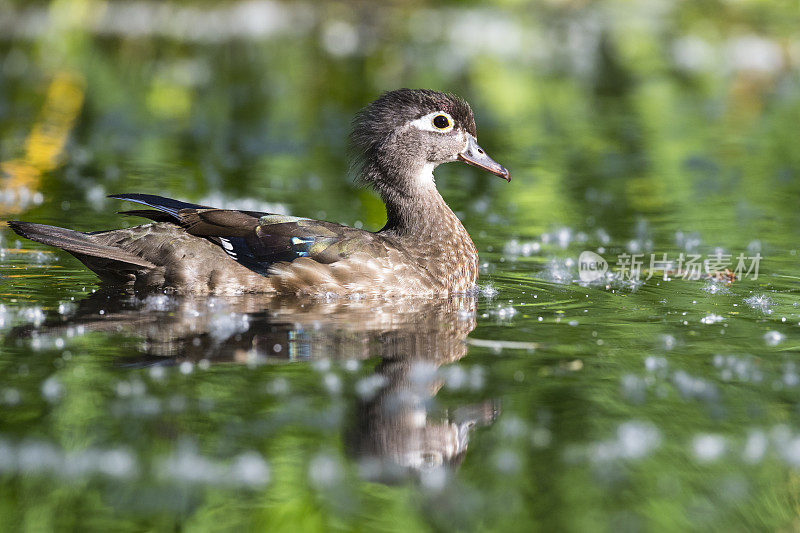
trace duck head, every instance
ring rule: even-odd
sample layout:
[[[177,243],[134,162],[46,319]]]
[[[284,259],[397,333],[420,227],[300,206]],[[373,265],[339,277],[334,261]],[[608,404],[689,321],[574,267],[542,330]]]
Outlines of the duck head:
[[[510,181],[509,171],[488,156],[478,144],[473,112],[467,102],[454,95],[428,90],[401,89],[385,93],[358,113],[354,121],[351,140],[357,151],[356,172],[365,181],[371,184],[380,192],[395,195],[411,195],[422,189],[434,187],[432,170],[440,164],[460,160]]]

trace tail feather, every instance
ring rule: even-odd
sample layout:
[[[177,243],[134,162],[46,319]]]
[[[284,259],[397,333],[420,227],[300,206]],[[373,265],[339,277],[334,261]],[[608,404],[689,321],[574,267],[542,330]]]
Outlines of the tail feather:
[[[118,214],[147,218],[155,222],[175,222],[175,216],[171,215],[171,214],[156,210],[144,209],[133,210],[119,211]]]
[[[204,206],[198,204],[194,204],[155,195],[143,194],[114,194],[107,197],[142,204],[166,213],[179,220],[178,212],[183,209],[189,209],[208,208]]]
[[[132,272],[157,268],[154,264],[123,249],[102,244],[97,242],[93,235],[73,230],[53,226],[17,221],[7,221],[8,226],[19,235],[34,241],[57,247],[69,252],[75,256],[104,279],[112,278],[118,282],[121,275],[127,279],[125,272]]]

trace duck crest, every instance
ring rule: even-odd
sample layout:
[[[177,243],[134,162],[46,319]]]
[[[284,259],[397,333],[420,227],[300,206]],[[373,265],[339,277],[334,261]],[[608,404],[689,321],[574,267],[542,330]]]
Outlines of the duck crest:
[[[143,290],[164,290],[185,293],[272,293],[321,296],[338,295],[405,296],[446,295],[471,291],[477,280],[478,253],[468,233],[436,189],[432,170],[439,164],[459,160],[488,171],[510,181],[508,171],[493,160],[478,146],[473,112],[465,101],[452,95],[428,90],[403,89],[386,93],[358,114],[351,137],[356,151],[356,172],[362,181],[372,186],[386,203],[387,223],[380,231],[371,232],[334,223],[286,215],[214,208],[147,194],[124,194],[111,196],[149,207],[123,213],[148,218],[152,223],[130,228],[86,233],[51,226],[14,221],[7,224],[21,236],[68,251],[96,273],[103,282]]]

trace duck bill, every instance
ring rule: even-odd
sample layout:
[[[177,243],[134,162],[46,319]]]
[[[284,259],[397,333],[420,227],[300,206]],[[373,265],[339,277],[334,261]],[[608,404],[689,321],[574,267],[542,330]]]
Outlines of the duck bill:
[[[510,174],[508,170],[488,156],[482,148],[478,144],[476,140],[473,136],[469,135],[467,148],[458,155],[458,159],[465,162],[470,165],[480,168],[498,176],[510,183]]]

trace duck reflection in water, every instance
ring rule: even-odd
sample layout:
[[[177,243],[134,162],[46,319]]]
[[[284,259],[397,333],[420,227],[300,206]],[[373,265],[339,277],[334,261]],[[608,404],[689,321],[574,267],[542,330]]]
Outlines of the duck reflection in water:
[[[439,368],[459,360],[467,354],[467,336],[475,327],[475,297],[383,301],[339,299],[334,301],[266,299],[258,295],[212,298],[151,295],[142,299],[117,293],[99,292],[80,302],[76,311],[68,319],[26,331],[28,336],[68,328],[128,334],[141,338],[139,355],[120,361],[124,366],[177,365],[183,362],[237,363],[252,364],[332,359],[342,361],[380,358],[373,374],[359,381],[355,395],[355,417],[344,435],[348,453],[360,462],[362,474],[369,479],[388,482],[441,467],[457,468],[464,459],[471,428],[492,423],[499,412],[495,401],[457,407],[451,413],[433,414],[432,401],[444,382]]]

